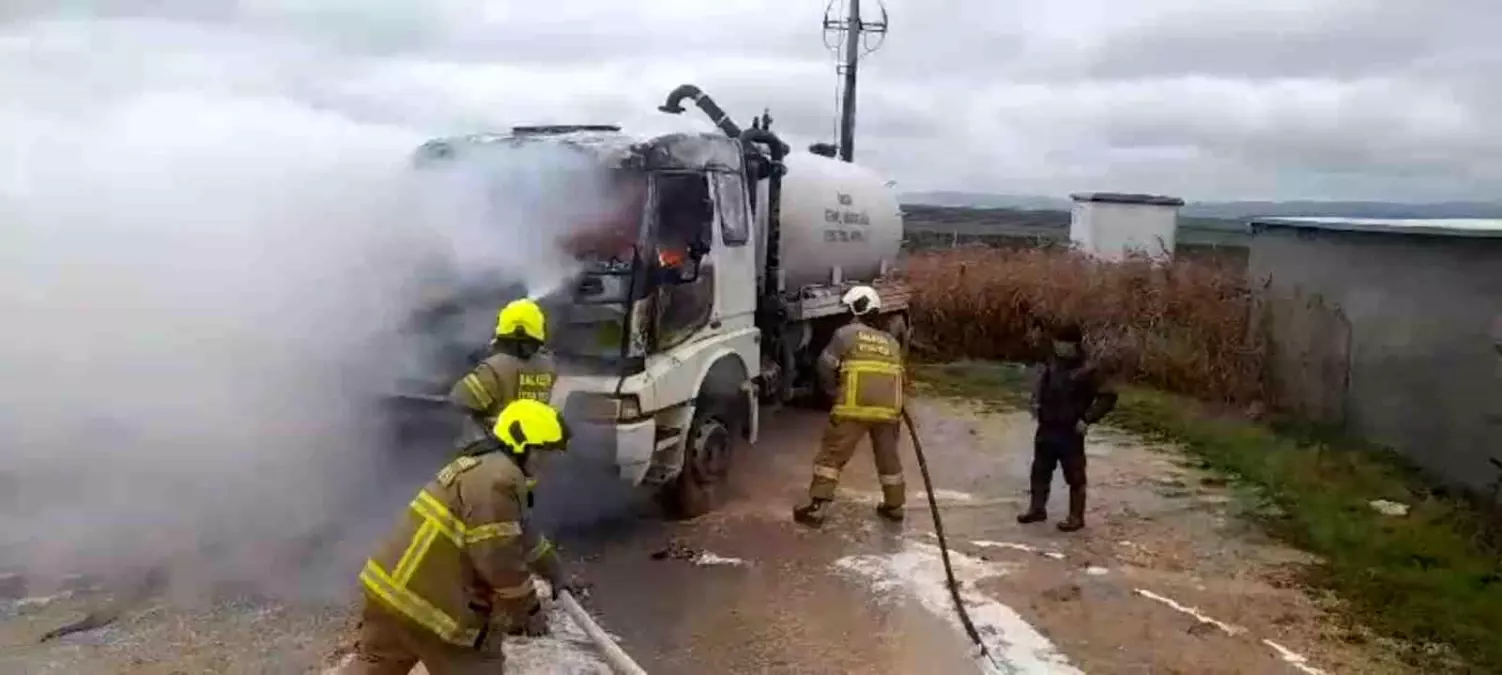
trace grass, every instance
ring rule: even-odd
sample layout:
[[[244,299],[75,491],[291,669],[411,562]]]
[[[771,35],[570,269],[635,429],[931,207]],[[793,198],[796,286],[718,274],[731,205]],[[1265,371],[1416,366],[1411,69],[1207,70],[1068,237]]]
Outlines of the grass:
[[[1418,475],[1394,454],[1359,443],[1281,432],[1181,396],[1143,388],[1124,388],[1117,409],[1105,420],[1112,426],[1177,443],[1209,469],[1223,474],[1276,508],[1260,510],[1257,519],[1274,535],[1323,559],[1305,579],[1313,587],[1331,590],[1344,600],[1349,618],[1404,645],[1404,656],[1419,672],[1502,673],[1502,551],[1490,535],[1489,519],[1459,500],[1433,495]],[[1025,397],[1026,370],[1019,365],[971,363],[915,366],[915,380],[934,393],[980,398],[1010,407]],[[1368,503],[1382,498],[1411,505],[1407,517],[1379,515]]]

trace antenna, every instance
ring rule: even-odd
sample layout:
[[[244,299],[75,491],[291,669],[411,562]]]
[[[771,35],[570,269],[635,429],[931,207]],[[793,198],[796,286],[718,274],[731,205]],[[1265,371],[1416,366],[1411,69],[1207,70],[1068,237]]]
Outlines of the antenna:
[[[826,47],[835,52],[838,60],[836,73],[843,78],[837,81],[836,94],[840,101],[839,143],[838,147],[840,159],[846,162],[852,161],[857,89],[857,65],[860,58],[880,48],[884,42],[888,24],[887,10],[882,0],[877,0],[881,15],[880,21],[868,22],[861,19],[861,0],[840,0],[845,18],[840,19],[835,11],[835,0],[831,0],[827,6],[823,24]],[[874,45],[862,37],[879,36]],[[847,1],[849,8],[842,7]]]

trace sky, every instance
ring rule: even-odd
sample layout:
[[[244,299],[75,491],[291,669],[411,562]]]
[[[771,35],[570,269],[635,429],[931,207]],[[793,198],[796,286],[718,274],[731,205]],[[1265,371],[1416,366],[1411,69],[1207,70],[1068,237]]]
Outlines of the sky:
[[[1495,199],[1502,184],[1502,84],[1502,53],[1485,0],[1059,0],[889,0],[890,31],[881,47],[862,60],[856,158],[891,176],[902,191],[952,190],[1061,196],[1076,191],[1146,191],[1201,199]],[[59,56],[81,32],[29,30],[44,39],[33,59],[35,75],[97,77],[91,96],[126,88],[110,80],[150,77],[162,85],[224,89],[280,97],[351,119],[439,133],[501,128],[518,123],[615,123],[650,134],[700,120],[670,120],[655,109],[668,89],[685,82],[698,83],[743,123],[768,107],[776,127],[798,146],[834,138],[835,62],[820,32],[826,6],[816,0],[755,0],[537,3],[506,0],[10,0],[0,12],[12,24],[54,13],[111,17],[90,23],[95,60]],[[880,11],[875,0],[865,0],[868,17]]]

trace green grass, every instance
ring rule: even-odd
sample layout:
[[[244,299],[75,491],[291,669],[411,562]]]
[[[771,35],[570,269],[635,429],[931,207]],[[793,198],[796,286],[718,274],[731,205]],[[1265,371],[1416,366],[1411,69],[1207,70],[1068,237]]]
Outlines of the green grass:
[[[1404,657],[1420,672],[1502,673],[1502,551],[1492,537],[1494,522],[1461,500],[1434,495],[1412,469],[1394,454],[1356,442],[1282,431],[1214,410],[1180,396],[1144,389],[1124,388],[1117,408],[1105,421],[1112,426],[1177,443],[1208,469],[1229,476],[1243,491],[1254,494],[1271,507],[1252,512],[1268,532],[1323,559],[1305,579],[1313,587],[1331,590],[1343,599],[1351,619],[1404,645]],[[932,393],[986,399],[1010,407],[1025,399],[1026,371],[1021,365],[972,363],[916,366],[915,379]],[[1369,506],[1377,498],[1411,505],[1406,517],[1383,516]]]

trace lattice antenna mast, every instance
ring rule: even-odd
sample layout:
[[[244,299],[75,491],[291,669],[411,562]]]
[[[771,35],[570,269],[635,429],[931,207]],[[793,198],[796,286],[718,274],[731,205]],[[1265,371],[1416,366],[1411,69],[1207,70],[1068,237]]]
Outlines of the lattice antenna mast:
[[[852,161],[854,140],[858,63],[861,58],[880,48],[884,42],[888,24],[888,15],[883,1],[877,0],[882,18],[872,23],[861,19],[861,0],[843,0],[848,3],[844,17],[840,19],[835,7],[836,0],[829,0],[823,24],[826,46],[836,53],[838,60],[836,71],[841,78],[837,84],[840,113],[838,150],[840,159],[847,162]],[[877,36],[874,44],[868,39],[872,36]]]

